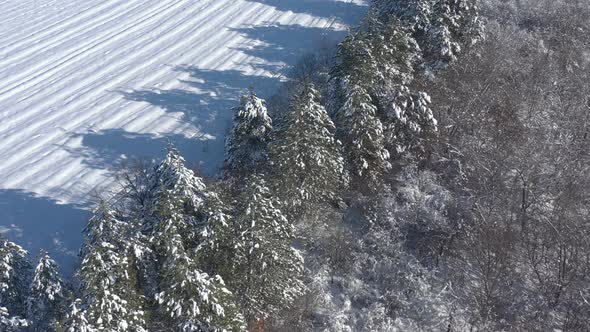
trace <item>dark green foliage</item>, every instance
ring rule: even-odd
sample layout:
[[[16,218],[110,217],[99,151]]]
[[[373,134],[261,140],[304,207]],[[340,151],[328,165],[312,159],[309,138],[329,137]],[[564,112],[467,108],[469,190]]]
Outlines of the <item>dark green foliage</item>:
[[[459,54],[466,48],[483,38],[483,26],[479,16],[479,0],[373,0],[372,5],[380,19],[385,22],[392,20],[399,20],[419,45],[424,62],[420,67],[430,75],[436,70],[443,68],[456,61]]]
[[[283,205],[293,210],[307,210],[314,204],[336,200],[340,191],[344,188],[345,174],[340,142],[335,139],[335,127],[324,107],[320,103],[320,96],[311,83],[304,83],[292,100],[290,111],[285,116],[282,127],[277,134],[277,138],[272,142],[270,148],[273,167],[273,179],[275,190]]]
[[[26,300],[30,279],[32,275],[32,268],[27,256],[27,252],[19,246],[3,237],[0,237],[0,306],[7,308],[12,315],[19,315],[24,317],[26,310]]]
[[[217,276],[210,276],[201,270],[190,250],[190,245],[185,236],[191,227],[179,212],[183,210],[174,195],[163,197],[160,203],[159,212],[160,221],[155,230],[155,250],[162,265],[159,270],[159,287],[161,291],[155,296],[163,315],[177,331],[242,331],[244,324],[238,309],[233,303],[232,294],[226,287],[221,277]]]
[[[31,329],[35,331],[50,331],[54,329],[57,322],[61,320],[65,312],[67,305],[66,301],[70,295],[69,289],[60,276],[56,262],[52,260],[46,252],[41,251],[38,264],[35,269],[27,301],[27,317],[30,322]]]
[[[29,289],[29,284],[32,276],[31,265],[27,257],[27,253],[24,249],[0,235],[0,328],[10,329],[29,324],[23,319],[26,317],[26,301]]]
[[[268,155],[267,147],[272,130],[272,121],[267,112],[266,101],[256,96],[253,90],[249,94],[242,96],[239,107],[235,110],[233,127],[226,140],[226,157],[224,167],[227,176],[232,176],[236,178],[242,178],[249,173],[258,171],[266,166]]]
[[[99,330],[104,329],[111,331],[146,331],[145,300],[137,283],[137,271],[134,265],[131,242],[127,240],[131,237],[129,224],[119,219],[114,211],[103,202],[89,223],[85,230],[86,241],[82,253],[82,260],[80,271],[82,300],[76,310],[81,310],[73,316],[83,315],[87,322],[88,326]],[[72,327],[76,324],[76,318],[66,322],[66,327]]]
[[[234,216],[235,232],[237,236],[234,240],[235,249],[233,278],[228,281],[238,296],[240,303],[249,322],[256,320],[270,318],[279,311],[288,307],[302,292],[304,288],[300,280],[303,269],[303,259],[299,252],[291,246],[294,239],[294,229],[279,208],[280,203],[272,196],[264,180],[258,176],[252,176],[247,179],[245,187],[239,196]]]

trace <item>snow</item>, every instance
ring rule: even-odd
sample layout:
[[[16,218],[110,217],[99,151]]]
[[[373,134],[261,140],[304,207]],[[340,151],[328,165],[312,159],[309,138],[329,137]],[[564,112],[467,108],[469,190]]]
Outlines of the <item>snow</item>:
[[[324,43],[332,43],[344,37],[348,25],[358,21],[367,8],[358,0],[93,0],[79,1],[57,0],[5,0],[0,3],[0,230],[35,254],[38,247],[45,247],[68,270],[81,242],[80,232],[89,215],[87,211],[89,204],[96,201],[96,194],[112,184],[112,174],[122,162],[131,158],[163,158],[167,140],[172,141],[194,165],[212,174],[223,161],[223,137],[231,123],[232,113],[229,108],[237,105],[239,96],[251,85],[263,97],[273,93],[288,67],[304,53]]]

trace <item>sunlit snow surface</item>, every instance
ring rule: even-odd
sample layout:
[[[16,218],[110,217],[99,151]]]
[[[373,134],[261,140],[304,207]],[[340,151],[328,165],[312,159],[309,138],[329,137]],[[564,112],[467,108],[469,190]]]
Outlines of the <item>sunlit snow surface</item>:
[[[112,184],[110,175],[128,158],[159,158],[168,139],[176,144],[191,163],[211,173],[220,166],[223,155],[223,136],[231,122],[231,110],[240,94],[251,85],[263,96],[272,94],[285,71],[299,56],[323,43],[331,43],[343,37],[349,24],[356,24],[366,9],[359,0],[116,0],[5,0],[0,3],[0,230],[35,254],[38,248],[47,248],[70,271],[81,240],[80,232],[89,214],[87,208],[96,198],[96,193]]]

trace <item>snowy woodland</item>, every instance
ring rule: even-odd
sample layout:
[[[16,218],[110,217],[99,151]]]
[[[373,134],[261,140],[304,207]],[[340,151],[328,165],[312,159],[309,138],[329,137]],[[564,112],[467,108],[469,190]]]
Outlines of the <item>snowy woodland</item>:
[[[233,124],[226,139],[224,168],[214,178],[191,168],[173,144],[168,145],[165,159],[157,162],[136,161],[116,176],[117,191],[103,195],[85,229],[76,276],[64,279],[55,261],[46,253],[30,254],[11,241],[0,237],[0,331],[112,332],[179,331],[324,331],[328,332],[385,331],[405,332],[420,331],[590,331],[590,136],[590,3],[585,0],[372,0],[365,17],[336,47],[318,50],[303,57],[274,96],[263,100],[254,89],[246,90],[234,110]]]

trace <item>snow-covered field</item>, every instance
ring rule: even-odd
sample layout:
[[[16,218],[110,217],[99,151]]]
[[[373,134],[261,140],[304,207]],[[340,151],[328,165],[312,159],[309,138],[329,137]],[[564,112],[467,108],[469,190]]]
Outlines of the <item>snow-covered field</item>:
[[[89,214],[86,207],[95,199],[94,193],[111,184],[109,175],[127,158],[159,158],[168,139],[174,142],[192,163],[212,173],[220,164],[223,156],[223,134],[231,123],[231,110],[241,92],[253,85],[262,96],[272,94],[286,69],[304,53],[324,42],[331,43],[343,37],[347,24],[355,24],[366,9],[360,0],[4,0],[0,2],[0,231],[34,252],[41,246],[50,250],[62,264],[71,262],[81,241],[80,232]]]

